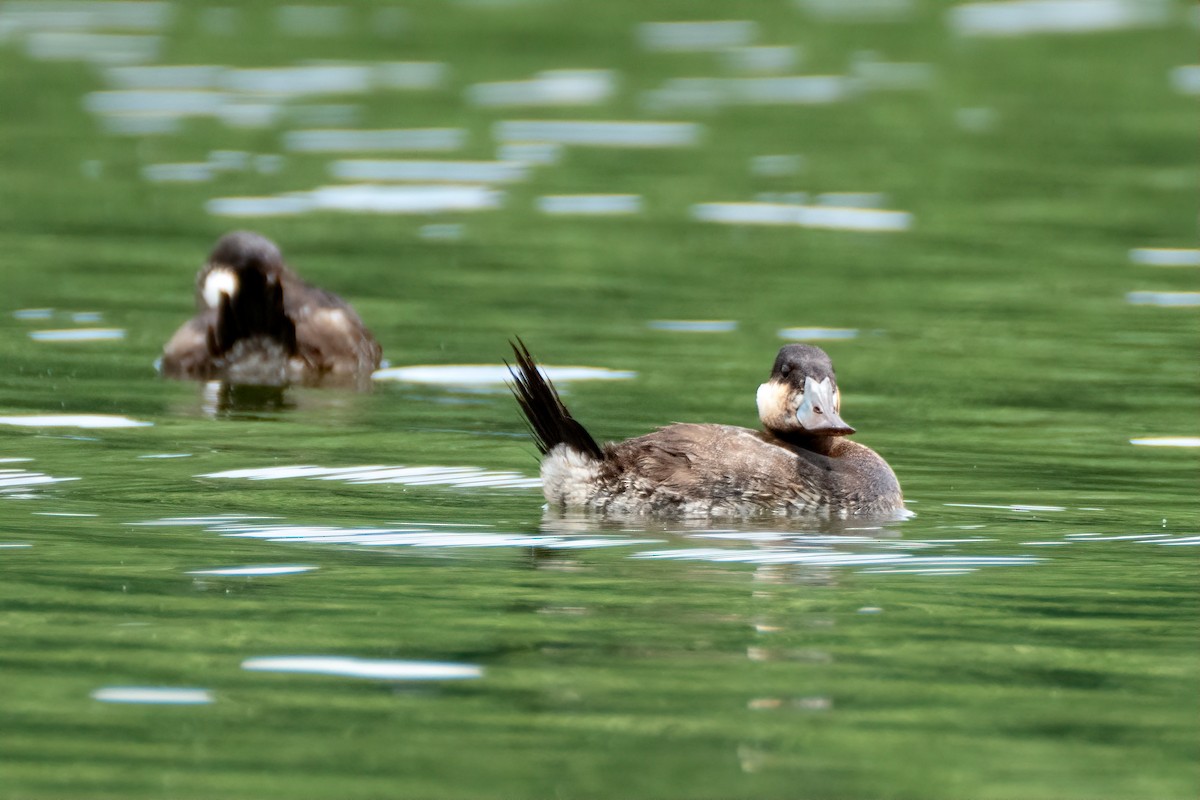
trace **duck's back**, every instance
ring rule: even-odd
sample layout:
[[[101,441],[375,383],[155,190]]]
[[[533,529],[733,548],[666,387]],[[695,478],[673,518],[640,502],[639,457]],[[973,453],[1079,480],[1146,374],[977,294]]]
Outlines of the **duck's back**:
[[[839,515],[896,511],[903,507],[898,483],[885,461],[867,447],[841,439],[828,456],[788,444],[770,434],[733,426],[704,424],[675,424],[644,436],[605,446],[603,460],[589,462],[576,453],[552,452],[543,465],[543,479],[547,498],[553,504],[567,506],[583,505],[594,510],[620,514],[713,515],[743,515],[759,513],[822,513]]]

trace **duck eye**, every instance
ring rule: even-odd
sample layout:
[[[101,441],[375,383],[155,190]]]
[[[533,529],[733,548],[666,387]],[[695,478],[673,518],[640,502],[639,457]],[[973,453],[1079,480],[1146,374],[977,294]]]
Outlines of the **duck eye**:
[[[789,375],[791,368],[789,365],[783,365],[780,371],[781,375],[785,377]]]

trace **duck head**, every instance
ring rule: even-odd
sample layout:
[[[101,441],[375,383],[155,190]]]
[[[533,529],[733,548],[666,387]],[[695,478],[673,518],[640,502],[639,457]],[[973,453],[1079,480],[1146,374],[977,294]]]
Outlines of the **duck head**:
[[[248,284],[260,285],[278,283],[288,268],[284,264],[280,250],[272,241],[258,234],[245,231],[235,231],[224,236],[218,241],[197,278],[198,303],[200,307],[214,309],[220,307],[222,294],[234,301]]]
[[[782,347],[774,363],[770,378],[757,390],[757,403],[761,421],[766,429],[782,437],[809,436],[831,437],[852,434],[856,431],[840,418],[840,396],[831,360],[824,350],[810,345],[794,344]]]

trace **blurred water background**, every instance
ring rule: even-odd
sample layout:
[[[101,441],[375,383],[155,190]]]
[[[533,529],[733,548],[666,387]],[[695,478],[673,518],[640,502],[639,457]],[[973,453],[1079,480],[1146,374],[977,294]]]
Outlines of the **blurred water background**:
[[[964,4],[915,0],[776,0],[754,3],[531,0],[302,4],[223,2],[2,2],[0,20],[0,798],[417,797],[1193,798],[1198,794],[1197,411],[1197,7],[1181,0],[1023,0]],[[676,525],[543,516],[534,450],[498,370],[513,334],[561,374],[564,397],[599,439],[627,438],[674,420],[756,425],[753,395],[781,343],[808,340],[829,350],[839,370],[846,419],[894,465],[916,517],[893,525],[777,521]],[[152,367],[164,340],[192,311],[194,273],[218,235],[239,226],[273,236],[303,276],[350,299],[382,342],[389,365],[369,392],[208,387],[160,380]]]

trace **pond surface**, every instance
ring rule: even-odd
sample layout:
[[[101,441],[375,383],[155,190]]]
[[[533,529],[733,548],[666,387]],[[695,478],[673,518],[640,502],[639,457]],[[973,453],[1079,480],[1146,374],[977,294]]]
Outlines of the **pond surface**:
[[[451,4],[276,6],[267,3],[79,5],[40,16],[21,4],[0,6],[0,764],[0,798],[421,797],[1191,798],[1197,796],[1200,390],[1197,367],[1194,10],[1187,4],[1080,4],[1078,18],[1045,16],[904,2],[682,3],[462,2]],[[846,420],[895,467],[914,517],[900,522],[607,520],[543,512],[535,452],[499,369],[515,334],[556,372],[565,401],[599,440],[633,437],[675,420],[755,425],[754,393],[785,341],[819,343],[837,364]],[[152,367],[166,338],[192,311],[194,274],[216,237],[236,225],[274,237],[301,275],[350,299],[380,340],[390,365],[369,392],[210,386],[162,381]],[[393,176],[363,188],[364,168]]]

